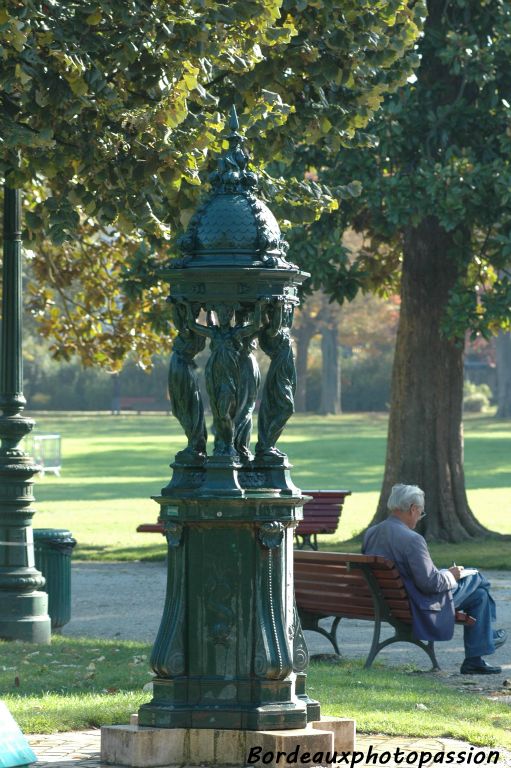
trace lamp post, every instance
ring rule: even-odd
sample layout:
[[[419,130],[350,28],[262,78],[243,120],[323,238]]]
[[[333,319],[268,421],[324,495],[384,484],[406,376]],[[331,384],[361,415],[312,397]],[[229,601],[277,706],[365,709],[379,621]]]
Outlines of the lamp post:
[[[6,185],[4,189],[3,274],[0,374],[0,407],[3,411],[0,420],[0,638],[11,640],[15,639],[46,644],[50,641],[50,620],[47,609],[47,594],[41,590],[45,582],[43,576],[35,568],[31,522],[34,511],[30,506],[34,500],[32,492],[33,476],[40,469],[18,444],[33,429],[33,421],[22,415],[26,402],[22,392],[23,374],[22,362],[21,241],[21,208],[20,191]]]
[[[168,543],[168,583],[163,616],[150,661],[155,674],[152,700],[138,711],[140,727],[266,730],[301,728],[319,717],[319,706],[304,693],[307,650],[294,606],[293,585],[293,530],[302,515],[303,496],[290,479],[290,463],[276,444],[294,408],[295,369],[290,336],[294,308],[298,303],[297,288],[308,275],[286,259],[287,246],[274,215],[256,195],[257,176],[247,168],[248,160],[234,107],[230,119],[229,148],[219,157],[218,170],[211,175],[212,193],[196,212],[180,244],[183,258],[172,262],[162,276],[168,281],[177,335],[170,364],[169,386],[172,408],[187,437],[187,446],[174,457],[172,479],[157,498]],[[214,424],[214,441],[208,445],[202,397],[194,370],[194,358],[209,340],[210,354],[206,367],[206,382]],[[252,416],[261,381],[253,349],[258,342],[270,361],[258,416],[258,439],[253,456],[250,446]]]

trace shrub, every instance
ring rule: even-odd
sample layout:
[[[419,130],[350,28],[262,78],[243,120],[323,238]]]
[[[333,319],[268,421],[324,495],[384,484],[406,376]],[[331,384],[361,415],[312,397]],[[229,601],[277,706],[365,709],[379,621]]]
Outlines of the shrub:
[[[393,350],[386,350],[383,352],[366,357],[354,357],[343,358],[341,364],[341,399],[343,412],[358,411],[387,411],[389,407]]]
[[[486,384],[476,384],[467,380],[464,383],[463,409],[467,412],[479,413],[485,410],[489,407],[492,394],[490,387]]]

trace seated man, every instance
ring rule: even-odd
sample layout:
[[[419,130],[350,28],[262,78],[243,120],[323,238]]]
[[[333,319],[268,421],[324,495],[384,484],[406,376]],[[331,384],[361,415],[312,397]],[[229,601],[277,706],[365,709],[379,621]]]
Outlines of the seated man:
[[[477,619],[474,625],[464,627],[465,658],[460,669],[462,674],[496,674],[501,672],[501,667],[489,665],[482,657],[491,654],[507,640],[506,630],[494,630],[491,625],[495,620],[495,605],[489,591],[490,583],[479,572],[463,577],[463,569],[454,565],[448,569],[438,570],[432,561],[425,539],[413,530],[424,515],[424,492],[416,486],[399,484],[393,486],[388,503],[389,515],[386,520],[369,528],[365,533],[362,551],[366,554],[381,555],[394,561],[406,586],[410,600],[414,635],[421,640],[449,640],[453,637],[455,608],[462,610]]]

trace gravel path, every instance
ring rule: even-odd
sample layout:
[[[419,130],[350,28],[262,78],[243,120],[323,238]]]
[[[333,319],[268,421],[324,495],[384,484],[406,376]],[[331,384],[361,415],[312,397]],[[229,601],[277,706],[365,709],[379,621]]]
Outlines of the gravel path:
[[[63,630],[63,635],[127,639],[153,642],[158,629],[165,595],[166,569],[164,563],[121,562],[117,563],[74,563],[72,573],[72,620]],[[463,657],[463,629],[457,626],[453,640],[447,643],[436,643],[437,657],[442,670],[439,674],[461,690],[475,690],[506,697],[511,704],[511,640],[491,657],[491,661],[502,666],[502,674],[490,676],[459,676],[459,667]],[[338,640],[344,658],[365,658],[370,647],[373,622],[342,620],[338,630]],[[487,574],[492,584],[492,592],[497,603],[498,619],[497,626],[506,628],[511,635],[511,573],[495,571]],[[423,671],[429,670],[429,661],[425,653],[410,644],[394,644],[379,655],[376,661],[388,665],[407,665]],[[332,654],[333,649],[328,640],[317,633],[305,631],[310,654]],[[509,678],[509,687],[504,684]]]

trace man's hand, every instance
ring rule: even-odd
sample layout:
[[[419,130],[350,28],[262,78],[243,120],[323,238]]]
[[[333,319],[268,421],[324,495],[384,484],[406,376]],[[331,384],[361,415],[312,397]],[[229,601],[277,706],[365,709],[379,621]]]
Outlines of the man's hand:
[[[449,571],[454,577],[457,582],[459,581],[461,577],[461,573],[463,569],[463,567],[457,566],[453,566],[448,569]]]

